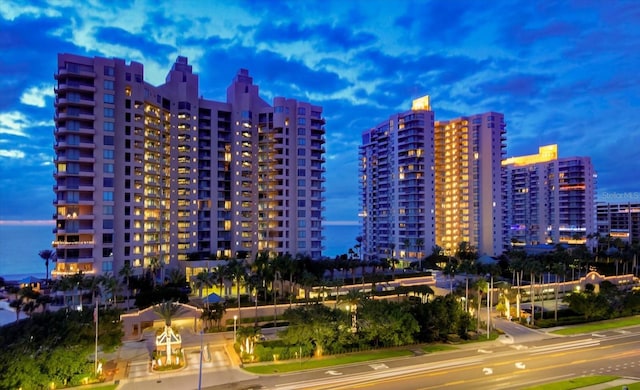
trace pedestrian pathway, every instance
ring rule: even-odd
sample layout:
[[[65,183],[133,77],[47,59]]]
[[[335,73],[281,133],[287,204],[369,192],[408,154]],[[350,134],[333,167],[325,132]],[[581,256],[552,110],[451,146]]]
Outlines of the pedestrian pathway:
[[[638,382],[638,379],[630,378],[621,378],[615,380],[595,385],[579,388],[581,390],[596,390],[617,389],[628,389],[627,385],[633,384]]]

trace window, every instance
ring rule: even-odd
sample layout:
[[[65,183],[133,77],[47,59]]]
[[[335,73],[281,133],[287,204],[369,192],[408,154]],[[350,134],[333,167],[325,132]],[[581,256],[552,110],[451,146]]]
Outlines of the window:
[[[306,238],[306,232],[302,230],[300,231],[298,231],[298,238]]]
[[[109,244],[113,243],[113,234],[111,233],[104,233],[102,236],[102,242],[105,244]]]
[[[299,127],[298,130],[298,135],[303,136],[306,134],[306,129],[302,127]]]
[[[113,270],[113,262],[111,261],[103,261],[102,264],[102,272],[105,273],[112,272]],[[112,253],[112,250],[111,253],[109,256],[105,256],[107,257],[111,257]]]
[[[66,201],[72,203],[78,203],[79,201],[79,192],[77,191],[68,191],[66,194]]]
[[[297,175],[300,176],[305,176],[306,174],[306,173],[305,169],[298,169],[297,171]]]
[[[113,191],[103,191],[103,200],[106,201],[113,201],[114,193]]]
[[[70,145],[75,145],[75,146],[79,145],[80,141],[80,139],[78,135],[68,135],[66,138],[66,142]]]
[[[304,107],[298,107],[298,115],[305,115],[306,113],[306,108]]]
[[[306,164],[306,159],[302,158],[299,158],[298,161],[298,166],[305,166]]]
[[[113,187],[114,185],[114,179],[111,177],[104,177],[103,180],[103,187]]]
[[[298,227],[304,228],[305,226],[306,228],[306,221],[304,220],[298,220]]]
[[[298,189],[298,195],[299,197],[303,197],[306,196],[306,190],[304,189]]]
[[[115,68],[111,66],[105,66],[104,69],[104,75],[107,76],[114,76],[115,74]]]
[[[70,174],[78,174],[79,172],[79,164],[77,163],[68,163],[66,168],[66,172]]]
[[[104,122],[103,127],[104,131],[111,132],[115,131],[114,130],[114,123],[112,122]]]
[[[114,164],[110,164],[104,164],[103,167],[103,172],[106,173],[114,173]]]
[[[298,207],[305,207],[306,203],[307,202],[303,199],[299,199],[297,203],[298,205]]]
[[[112,94],[104,94],[103,96],[104,100],[104,104],[105,103],[113,104],[114,102],[114,95]]]
[[[78,160],[79,158],[80,153],[78,149],[68,149],[65,154],[67,159],[70,160]]]
[[[104,149],[103,152],[103,158],[106,159],[113,160],[114,158],[114,150],[106,149]]]
[[[104,207],[103,205],[103,215],[113,215],[113,206],[109,205],[105,205]]]
[[[297,185],[300,186],[306,186],[306,180],[304,179],[298,179],[297,181]]]
[[[114,90],[114,81],[110,80],[104,80],[104,89],[107,90]]]
[[[110,219],[106,220],[103,220],[103,229],[113,229],[114,223],[113,223],[114,221]]]
[[[299,148],[297,151],[297,155],[300,156],[305,156],[306,154],[306,149],[303,148]]]
[[[71,120],[66,122],[65,126],[67,129],[68,130],[72,130],[76,131],[80,129],[80,123],[77,121]]]
[[[110,145],[110,146],[114,145],[114,136],[104,136],[103,141],[104,145]]]
[[[306,123],[306,119],[304,118],[298,118],[298,125],[305,125]]]
[[[109,118],[113,118],[114,116],[114,109],[112,108],[104,108],[104,117]]]
[[[306,216],[306,210],[298,210],[297,216],[300,218],[305,218]]]
[[[298,141],[298,145],[300,146],[304,146],[306,144],[306,140],[303,138],[299,138]]]

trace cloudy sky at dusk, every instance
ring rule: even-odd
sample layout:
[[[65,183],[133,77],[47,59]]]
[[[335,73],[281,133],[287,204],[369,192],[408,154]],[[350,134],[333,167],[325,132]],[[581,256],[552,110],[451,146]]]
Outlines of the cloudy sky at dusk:
[[[29,2],[6,0],[0,1],[0,88],[0,224],[15,221],[31,224],[50,222],[53,211],[53,105],[57,52],[66,52],[89,56],[115,57],[141,62],[145,67],[145,80],[159,86],[178,55],[187,56],[200,78],[200,94],[209,99],[225,101],[225,91],[239,68],[247,68],[267,102],[278,95],[322,105],[327,122],[326,223],[358,220],[357,153],[361,132],[387,118],[392,113],[409,109],[411,100],[429,93],[437,120],[490,111],[506,114],[508,156],[536,153],[539,145],[558,143],[561,156],[591,156],[597,172],[600,197],[605,193],[630,193],[627,200],[640,202],[639,157],[640,133],[637,116],[640,110],[640,4],[636,1],[381,1],[129,1],[76,1],[58,0]]]

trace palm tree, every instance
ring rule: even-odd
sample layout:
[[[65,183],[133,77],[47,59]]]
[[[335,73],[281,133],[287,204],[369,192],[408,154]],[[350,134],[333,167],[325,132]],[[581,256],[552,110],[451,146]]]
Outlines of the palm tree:
[[[336,302],[338,302],[346,304],[348,308],[347,310],[350,314],[351,318],[351,330],[354,334],[357,330],[357,309],[367,297],[359,291],[353,289],[348,291],[345,295],[336,298]]]
[[[536,276],[540,274],[542,267],[542,265],[539,260],[535,257],[527,257],[525,260],[524,268],[530,275],[530,289],[531,315],[531,325],[534,325],[535,321],[535,290]]]
[[[239,340],[240,349],[241,355],[249,355],[253,358],[255,343],[258,339],[260,332],[260,328],[256,327],[247,326],[243,327],[239,327],[237,330],[237,336]]]
[[[489,292],[488,291],[488,284],[486,280],[482,277],[481,277],[477,279],[476,280],[474,284],[477,291],[477,314],[476,312],[477,320],[477,329],[479,332],[480,328],[480,317],[481,307],[482,295],[483,291]]]
[[[305,270],[304,270],[300,278],[300,282],[304,290],[305,294],[305,301],[308,306],[309,300],[309,293],[312,288],[318,281],[317,276],[312,273]]]
[[[47,250],[42,250],[38,253],[40,257],[44,260],[46,268],[46,272],[45,281],[48,282],[49,278],[49,266],[50,262],[55,262],[57,259],[56,252],[52,250],[46,249]]]
[[[171,319],[175,316],[181,311],[181,307],[173,301],[167,301],[157,304],[154,308],[154,312],[160,316],[165,322],[164,330],[163,334],[164,334],[166,340],[166,344],[167,364],[170,364],[172,355],[171,344],[171,340],[179,337],[174,333],[174,332],[171,326]]]
[[[246,266],[243,260],[237,259],[233,259],[226,265],[227,274],[234,283],[236,287],[236,296],[238,307],[238,319],[242,318],[241,317],[241,311],[240,290],[241,284],[246,280],[247,274]]]
[[[129,261],[125,261],[123,267],[119,270],[118,275],[124,278],[124,281],[127,289],[128,295],[126,301],[126,306],[127,312],[129,309],[129,299],[131,295],[131,292],[130,279],[133,275],[134,271]]]
[[[258,320],[258,290],[262,284],[262,281],[259,276],[255,273],[251,273],[246,280],[246,286],[248,291],[253,293],[255,298],[254,302],[255,306],[255,313],[254,315],[255,321],[254,325],[257,326]]]
[[[108,297],[112,297],[115,303],[117,303],[117,297],[119,290],[119,284],[117,279],[113,275],[107,274],[102,276],[101,275],[99,282],[107,296]],[[105,299],[105,307],[107,303]]]
[[[148,267],[148,271],[152,278],[153,287],[155,288],[156,286],[157,278],[157,274],[158,270],[162,267],[162,265],[159,259],[155,257],[152,257],[149,262]]]
[[[424,239],[422,238],[417,238],[415,243],[417,251],[418,251],[419,267],[419,269],[422,273],[422,260],[423,256],[424,256],[422,252],[424,245]]]
[[[199,291],[199,297],[202,298],[202,292],[205,287],[210,288],[214,286],[214,281],[211,273],[203,271],[197,274],[193,279],[193,283],[195,288]]]

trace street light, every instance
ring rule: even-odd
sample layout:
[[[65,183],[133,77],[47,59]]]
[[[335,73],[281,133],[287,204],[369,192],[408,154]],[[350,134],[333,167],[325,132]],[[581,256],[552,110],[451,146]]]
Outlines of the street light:
[[[233,318],[234,320],[234,344],[236,343],[237,339],[237,320],[238,316],[236,315],[235,314]]]

